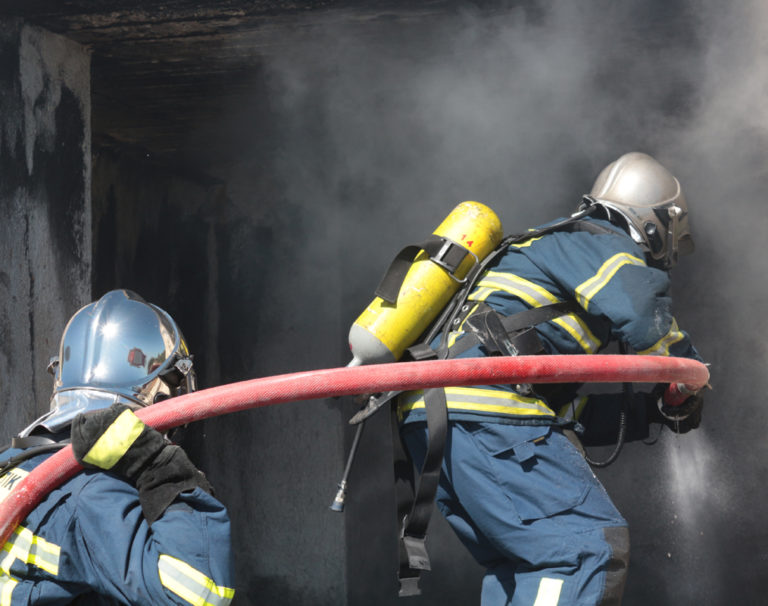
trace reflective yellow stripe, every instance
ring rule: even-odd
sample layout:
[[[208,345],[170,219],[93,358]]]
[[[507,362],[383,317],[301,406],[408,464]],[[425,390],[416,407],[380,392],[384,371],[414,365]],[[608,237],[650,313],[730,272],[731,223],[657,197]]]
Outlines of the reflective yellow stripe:
[[[29,556],[28,563],[38,567],[53,575],[58,575],[58,567],[61,548],[57,545],[48,542],[41,537],[35,536],[33,540],[33,544]]]
[[[29,529],[22,527],[17,527],[11,538],[3,547],[3,551],[7,552],[0,562],[0,571],[6,575],[10,575],[10,569],[16,559],[24,563],[33,565],[53,575],[58,575],[60,554],[61,548],[32,533]]]
[[[534,242],[542,238],[544,236],[539,236],[537,237],[528,239],[523,242],[510,244],[510,246],[518,248],[527,247],[531,245]]]
[[[124,410],[107,429],[83,458],[84,462],[94,465],[102,469],[109,470],[115,465],[131,446],[141,433],[145,426],[131,410]]]
[[[468,299],[470,300],[483,301],[493,292],[498,289],[491,287],[479,287],[469,295]]]
[[[627,264],[641,266],[647,265],[643,260],[627,253],[618,253],[610,258],[603,264],[595,275],[582,283],[575,290],[577,300],[582,307],[586,310],[591,300],[602,288],[606,286],[620,268]]]
[[[509,391],[459,387],[445,387],[447,406],[449,410],[473,412],[483,412],[518,416],[523,415],[554,416],[553,411],[541,400],[537,398],[524,396]],[[426,408],[422,390],[406,393],[400,400],[398,407],[398,415],[402,418],[407,413],[413,410]]]
[[[559,302],[558,298],[544,288],[532,282],[511,273],[488,271],[478,283],[478,289],[467,298],[471,300],[483,301],[493,292],[499,290],[512,295],[522,300],[532,307],[538,307],[542,305]]]
[[[676,320],[673,317],[670,329],[664,337],[648,349],[636,352],[641,355],[658,355],[669,356],[670,354],[669,348],[675,343],[681,341],[684,337],[683,333],[679,330]]]
[[[540,582],[539,587],[534,606],[556,606],[558,605],[563,583],[563,579],[558,579],[543,577]]]
[[[17,580],[3,573],[4,574],[0,574],[0,606],[10,606],[11,604],[12,594],[15,588],[18,584]]]
[[[495,291],[502,291],[517,297],[531,307],[536,307],[561,302],[559,298],[542,287],[534,283],[513,274],[489,271],[478,283],[478,288],[467,298],[471,300],[483,301]],[[559,327],[571,336],[586,353],[595,353],[599,348],[601,344],[582,319],[575,314],[568,314],[551,320],[552,323]]]
[[[580,396],[561,407],[558,416],[568,420],[578,420],[582,414],[583,410],[587,403],[589,398],[586,396]]]
[[[587,353],[595,353],[599,348],[601,344],[599,340],[591,331],[583,320],[575,314],[568,314],[555,319],[551,321],[560,327],[568,333],[582,348]]]
[[[235,593],[234,589],[217,585],[204,574],[183,561],[168,555],[162,554],[158,560],[158,569],[160,580],[163,586],[173,593],[194,606],[225,606],[230,603]]]

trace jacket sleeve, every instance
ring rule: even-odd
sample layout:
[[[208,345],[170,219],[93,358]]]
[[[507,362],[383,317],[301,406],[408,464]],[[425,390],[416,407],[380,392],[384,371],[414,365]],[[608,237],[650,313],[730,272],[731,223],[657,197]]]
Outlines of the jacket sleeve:
[[[606,318],[610,323],[613,337],[628,343],[638,354],[678,356],[701,360],[687,333],[680,330],[672,313],[672,302],[669,294],[670,282],[667,272],[648,266],[641,250],[632,240],[619,234],[592,234],[584,232],[554,233],[550,243],[549,257],[558,259],[557,263],[548,263],[548,270],[554,279],[561,284],[589,314]]]
[[[224,505],[199,488],[181,494],[171,506],[150,526],[144,518],[136,489],[127,482],[109,473],[95,471],[77,495],[72,523],[76,538],[75,557],[80,558],[87,582],[99,593],[130,604],[176,605],[201,604],[225,606],[231,602],[234,593],[231,575],[230,524]]]

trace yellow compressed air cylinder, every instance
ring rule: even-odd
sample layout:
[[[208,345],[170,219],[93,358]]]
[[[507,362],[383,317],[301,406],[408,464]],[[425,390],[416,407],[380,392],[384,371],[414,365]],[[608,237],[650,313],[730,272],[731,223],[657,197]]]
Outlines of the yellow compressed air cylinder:
[[[349,344],[354,358],[349,366],[397,361],[430,325],[458,290],[462,281],[476,263],[483,260],[500,242],[503,236],[501,221],[492,209],[478,202],[466,201],[457,205],[433,233],[463,247],[471,253],[464,258],[452,276],[447,269],[432,260],[423,249],[416,257],[406,275],[394,305],[377,296],[351,326],[349,336]]]

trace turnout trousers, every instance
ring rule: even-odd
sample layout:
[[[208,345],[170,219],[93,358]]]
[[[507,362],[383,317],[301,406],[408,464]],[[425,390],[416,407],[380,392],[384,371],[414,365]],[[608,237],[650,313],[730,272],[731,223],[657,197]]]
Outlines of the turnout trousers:
[[[620,604],[626,577],[629,554],[629,535],[627,525],[577,447],[557,426],[512,425],[496,422],[450,421],[436,504],[460,539],[486,571],[482,586],[481,606],[615,606]],[[425,422],[413,422],[402,427],[401,434],[414,463],[420,470],[426,449],[428,433]]]

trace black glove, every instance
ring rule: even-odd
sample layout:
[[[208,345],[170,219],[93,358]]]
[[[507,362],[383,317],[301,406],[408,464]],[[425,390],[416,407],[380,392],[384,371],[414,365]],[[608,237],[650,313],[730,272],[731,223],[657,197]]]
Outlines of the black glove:
[[[71,437],[74,456],[79,463],[85,467],[108,470],[133,482],[139,493],[139,500],[145,517],[150,524],[157,520],[180,493],[199,487],[210,493],[211,487],[202,472],[198,471],[181,448],[166,441],[162,434],[140,421],[125,404],[114,404],[109,408],[90,413],[79,414],[72,423]]]
[[[677,402],[682,398],[680,388],[671,389],[667,384],[660,384],[654,392],[655,396],[649,404],[648,409],[649,421],[656,422],[666,425],[675,432],[683,434],[700,426],[703,406],[703,398],[700,390],[685,397],[681,404],[672,405],[667,402],[671,400]]]

